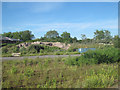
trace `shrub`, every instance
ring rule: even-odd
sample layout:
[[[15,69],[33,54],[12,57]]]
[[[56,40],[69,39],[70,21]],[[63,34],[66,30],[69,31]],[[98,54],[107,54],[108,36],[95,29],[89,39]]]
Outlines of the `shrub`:
[[[66,57],[68,58],[64,58],[65,63],[69,65],[79,65],[78,62],[78,61],[80,57]]]
[[[44,53],[57,51],[61,50],[61,49],[57,47],[53,47],[44,45],[30,45],[27,50],[29,53],[40,53],[40,54]]]
[[[14,47],[9,48],[9,53],[18,53],[19,52],[19,48],[16,46],[12,46]]]
[[[16,67],[12,67],[11,72],[12,73],[14,74],[17,73],[17,68]]]
[[[82,56],[76,57],[71,57],[65,58],[68,60],[65,60],[65,63],[69,65],[76,65],[80,66],[82,64],[93,64],[108,63],[112,63],[119,62],[120,61],[120,57],[118,53],[118,49],[114,48],[106,48],[104,49],[98,49],[94,51],[90,50],[81,55]]]
[[[55,52],[55,55],[61,55],[61,53],[59,52]]]
[[[27,65],[28,61],[28,59],[26,57],[23,62],[24,62],[25,66]]]
[[[28,48],[28,52],[31,53],[36,53],[40,52],[40,49],[45,49],[39,45],[30,45]]]
[[[95,74],[91,76],[87,76],[84,81],[83,84],[83,88],[97,88],[101,87],[104,88],[110,86],[114,83],[114,78],[112,77],[107,76],[109,75],[99,74],[97,75]]]
[[[92,58],[93,58],[98,61],[98,64],[103,63],[110,63],[119,62],[120,58],[120,56],[118,54],[118,49],[114,48],[106,48],[102,49],[98,49],[94,51],[89,50],[89,51],[85,53],[82,57],[91,59]]]
[[[7,53],[8,52],[8,48],[7,47],[3,47],[2,49],[2,53]]]
[[[27,52],[26,48],[22,47],[20,49],[21,54],[26,54]]]
[[[113,66],[109,66],[105,68],[102,68],[99,70],[95,72],[96,71],[92,70],[93,71],[89,70],[93,73],[90,74],[89,72],[87,73],[91,75],[87,75],[83,81],[82,83],[82,87],[85,88],[97,88],[101,87],[104,88],[109,87],[113,85],[116,78],[117,77],[119,76],[115,76],[119,74],[117,74],[118,72],[117,71],[117,67],[113,68]]]
[[[25,70],[24,74],[25,76],[30,77],[33,75],[34,71],[33,70],[28,68],[29,69]]]

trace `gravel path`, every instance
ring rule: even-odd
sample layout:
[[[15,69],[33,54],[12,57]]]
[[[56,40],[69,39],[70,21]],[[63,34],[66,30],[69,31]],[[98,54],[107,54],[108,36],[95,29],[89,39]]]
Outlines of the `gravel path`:
[[[2,61],[9,60],[21,60],[25,58],[32,58],[30,59],[39,58],[51,58],[58,57],[62,57],[75,56],[80,56],[80,54],[76,54],[74,55],[49,55],[37,56],[29,56],[17,57],[0,57],[1,60],[2,58]]]

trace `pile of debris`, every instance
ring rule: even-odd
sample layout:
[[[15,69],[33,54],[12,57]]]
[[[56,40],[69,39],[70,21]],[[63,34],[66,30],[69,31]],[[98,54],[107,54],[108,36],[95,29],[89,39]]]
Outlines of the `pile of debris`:
[[[38,46],[39,44],[42,45],[53,46],[61,48],[66,50],[72,45],[68,44],[66,45],[65,43],[55,42],[43,42],[38,41],[34,42],[28,42],[22,43],[16,46],[20,47],[19,48],[23,47],[27,48],[28,46],[37,44]]]

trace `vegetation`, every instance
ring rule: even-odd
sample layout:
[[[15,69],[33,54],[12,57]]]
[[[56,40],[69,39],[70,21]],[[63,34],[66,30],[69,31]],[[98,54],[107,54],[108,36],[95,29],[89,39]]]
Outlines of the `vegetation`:
[[[11,45],[11,44],[2,47],[2,52],[4,56],[6,55],[10,56],[12,52],[21,52],[21,55],[45,55],[52,54],[56,55],[71,54],[76,54],[80,53],[76,50],[79,48],[96,48],[96,50],[92,51],[90,50],[84,53],[81,53],[81,56],[76,56],[72,57],[70,56],[62,58],[43,58],[29,59],[25,58],[24,60],[19,60],[3,61],[2,67],[3,71],[2,76],[3,76],[2,83],[2,87],[5,88],[110,88],[112,87],[117,88],[118,80],[118,67],[120,59],[119,52],[118,53],[119,48],[119,44],[118,39],[119,41],[119,36],[115,36],[115,37],[111,39],[107,39],[113,42],[113,45],[109,45],[99,44],[101,42],[104,42],[105,38],[100,38],[98,33],[95,37],[95,41],[93,44],[93,40],[89,39],[83,34],[82,37],[83,37],[81,42],[75,38],[71,38],[69,33],[65,32],[61,35],[61,37],[57,35],[55,39],[54,35],[49,37],[44,37],[38,40],[46,40],[50,41],[62,40],[64,40],[60,42],[70,43],[72,41],[71,46],[68,50],[64,50],[60,48],[56,47],[41,45],[32,45],[27,48],[24,47],[20,48],[17,47],[16,44]],[[100,31],[103,35],[106,35],[106,31]],[[111,33],[108,33],[108,37],[109,35]],[[34,41],[36,40],[32,40],[30,41]]]
[[[90,44],[103,43],[108,44],[109,43],[113,43],[113,39],[115,39],[111,36],[111,32],[107,30],[97,30],[94,32],[94,36],[93,39],[87,38],[88,37],[84,34],[81,34],[81,40],[79,40],[75,37],[72,38],[70,33],[66,32],[63,32],[59,37],[59,33],[58,32],[54,30],[51,30],[49,31],[44,35],[45,36],[31,41],[30,42],[38,41],[49,42],[56,42],[71,43],[75,43],[86,44]]]
[[[15,39],[19,39],[23,41],[26,41],[31,40],[35,37],[34,36],[31,32],[32,31],[27,30],[25,31],[15,32],[11,33],[13,32],[3,33],[2,36],[11,38]]]
[[[107,30],[99,30],[101,31],[97,30],[96,31],[95,33],[94,31],[94,37],[95,35],[94,39],[98,42],[110,43],[108,42],[110,42],[112,38],[111,33]]]
[[[55,38],[59,36],[58,32],[54,30],[52,31],[53,30],[49,31],[45,34],[46,39],[47,38]]]
[[[117,88],[118,80],[118,63],[112,63],[110,64],[102,63],[98,65],[99,64],[83,64],[81,61],[81,66],[76,65],[78,64],[72,65],[71,64],[69,65],[65,62],[67,61],[71,61],[72,59],[76,61],[74,58],[80,58],[78,57],[69,57],[65,58],[43,58],[45,59],[37,58],[33,60],[31,59],[18,60],[10,61],[4,61],[2,66],[3,70],[3,72],[2,77],[3,75],[2,83],[2,87],[5,88],[107,88],[112,87]],[[88,62],[90,62],[89,60]]]
[[[73,58],[70,57],[66,58],[65,62],[66,60],[66,64],[71,65],[76,65],[81,66],[81,63],[83,66],[83,64],[87,65],[96,64],[107,63],[105,64],[111,63],[115,63],[120,61],[120,57],[119,54],[118,49],[109,47],[107,48],[99,49],[93,50],[95,51],[90,50],[86,52],[79,57],[71,57]]]
[[[79,54],[79,52],[77,51],[72,51],[66,50],[56,47],[49,46],[43,45],[39,45],[35,44],[37,45],[31,45],[26,48],[24,47],[19,48],[15,45],[10,45],[4,46],[2,49],[1,47],[2,51],[2,55],[3,57],[7,57],[12,56],[12,53],[21,53],[21,56],[29,56],[44,55],[64,55],[75,54]]]
[[[31,45],[27,48],[24,47],[20,48],[19,48],[15,45],[12,46],[8,45],[6,47],[5,45],[2,49],[2,53],[3,55],[7,54],[16,53],[20,52],[22,55],[29,54],[35,54],[46,53],[59,51],[63,51],[63,50],[57,47],[53,47],[42,45]]]
[[[116,35],[113,40],[114,40],[113,42],[114,44],[115,49],[116,48],[120,48],[120,37],[117,35]]]
[[[93,39],[91,39],[87,38],[85,34],[81,34],[81,40],[78,40],[76,37],[72,38],[70,34],[71,33],[65,32],[63,32],[60,37],[59,34],[57,31],[53,30],[48,31],[44,36],[45,37],[43,37],[36,39],[33,40],[34,36],[31,32],[32,31],[26,30],[26,31],[14,32],[3,33],[2,36],[8,37],[16,39],[19,39],[23,41],[27,41],[32,42],[36,41],[51,42],[57,42],[70,43],[74,43],[78,42],[76,43],[86,44],[93,43],[91,44],[100,43],[112,43],[110,42],[116,43],[112,40],[116,39],[114,40],[118,40],[119,36],[118,38],[118,34],[117,36],[114,36],[114,38],[112,37],[110,31],[106,30],[97,30],[94,32],[94,36]],[[6,45],[5,43],[1,46],[5,46]]]
[[[43,37],[36,39],[33,40],[34,36],[35,35],[31,34],[31,31],[27,30],[26,31],[14,32],[12,33],[10,32],[2,34],[2,36],[4,36],[17,39],[23,40],[24,43],[24,41],[29,42],[33,42],[37,41],[46,42],[60,42],[68,44],[68,43],[72,44],[74,43],[83,44],[87,44],[85,45],[90,44],[94,44],[92,45],[101,43],[108,44],[114,44],[115,47],[119,47],[119,44],[118,44],[120,40],[118,39],[120,39],[118,35],[117,35],[113,37],[111,35],[110,31],[106,30],[97,30],[94,32],[94,36],[93,39],[91,39],[87,38],[85,34],[81,34],[81,40],[78,40],[76,37],[72,38],[70,33],[66,32],[63,32],[60,37],[59,34],[57,31],[53,30],[48,31],[44,36],[45,37]],[[2,46],[5,46],[9,44],[3,43]],[[17,42],[16,44],[18,44]]]

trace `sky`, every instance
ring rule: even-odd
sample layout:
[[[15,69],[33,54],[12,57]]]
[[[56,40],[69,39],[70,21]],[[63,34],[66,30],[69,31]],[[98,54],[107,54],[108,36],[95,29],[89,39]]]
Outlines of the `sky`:
[[[46,33],[47,31],[52,30],[56,30],[59,34],[60,35],[64,32],[66,31],[70,33],[71,35],[71,37],[77,37],[77,39],[81,39],[81,34],[85,34],[88,38],[93,38],[94,36],[94,32],[97,30],[108,30],[110,31],[112,36],[117,35],[118,33],[118,3],[116,2],[3,2],[2,5],[2,32],[12,32],[28,30],[32,31],[32,32],[35,36],[35,38],[40,38],[41,36],[43,37]]]

